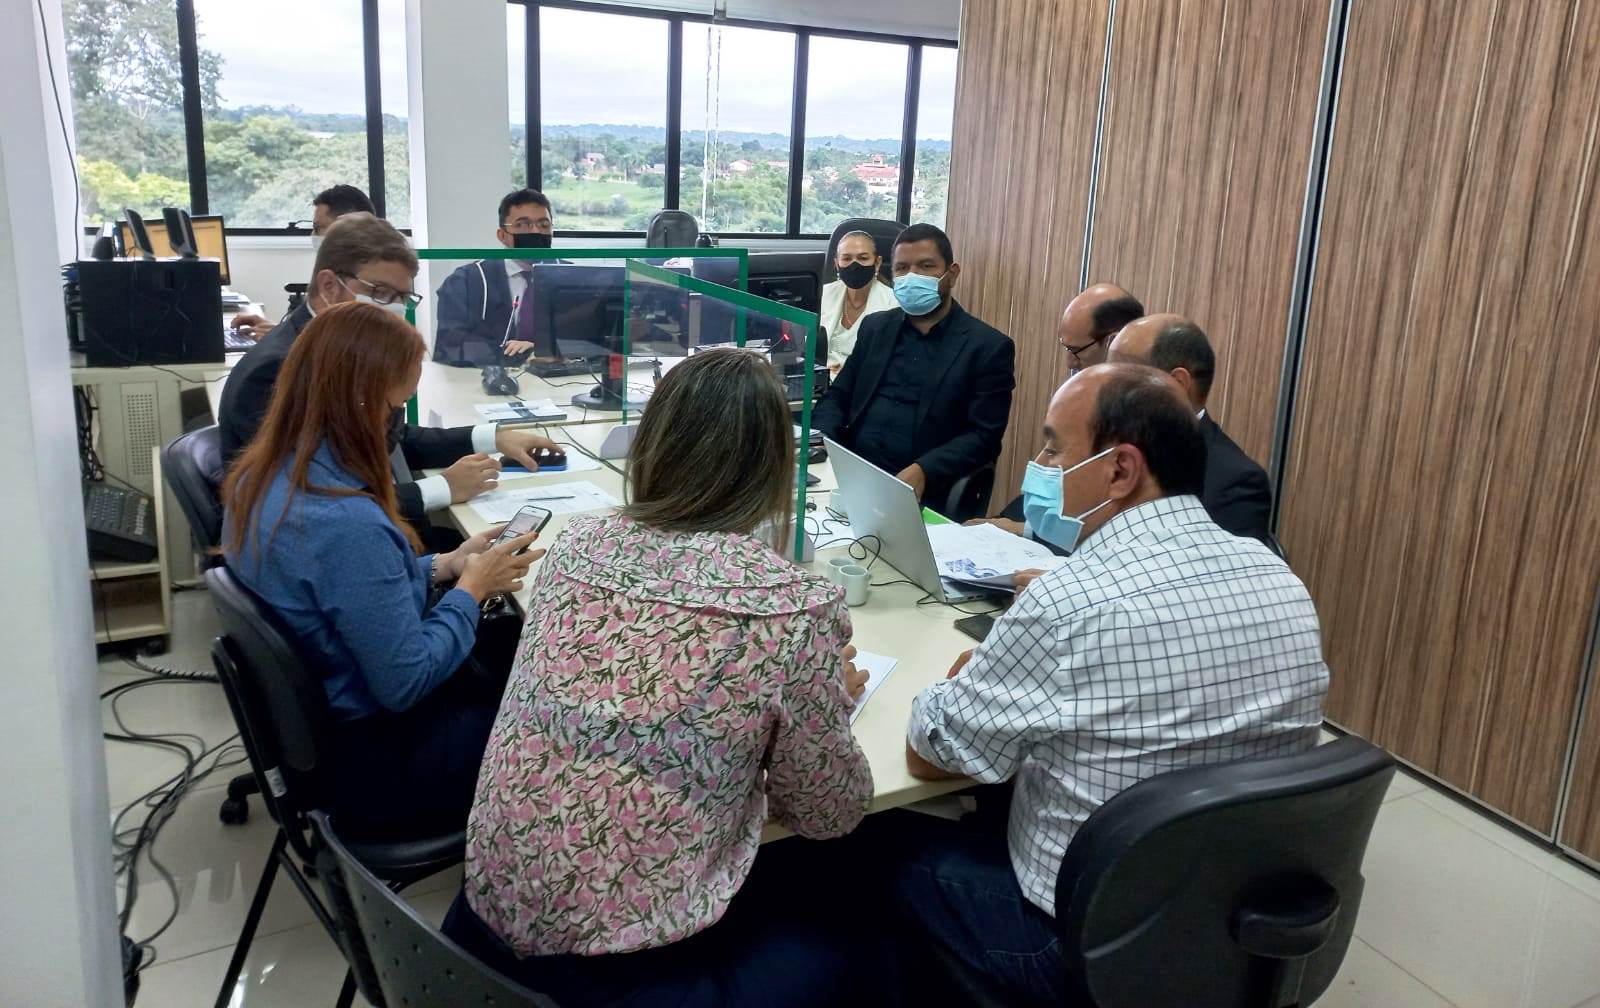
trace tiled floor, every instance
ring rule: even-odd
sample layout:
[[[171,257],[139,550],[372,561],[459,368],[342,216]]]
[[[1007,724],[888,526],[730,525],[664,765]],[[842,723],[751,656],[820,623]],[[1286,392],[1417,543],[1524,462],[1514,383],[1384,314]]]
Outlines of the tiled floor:
[[[1317,1005],[1335,1008],[1600,1008],[1600,878],[1552,854],[1404,772],[1397,776],[1375,829],[1366,862],[1367,885],[1352,946],[1338,980]],[[139,1006],[179,1008],[212,1004],[273,832],[258,803],[247,826],[221,825],[216,812],[230,771],[223,771],[186,799],[161,836],[156,854],[178,879],[180,912],[171,928],[155,942],[159,958],[143,975]],[[232,1002],[237,1007],[331,1004],[345,969],[341,957],[290,884],[280,879]],[[219,686],[164,683],[127,693],[120,707],[132,729],[192,732],[214,745],[234,732]],[[215,623],[203,591],[176,596],[174,650],[159,660],[171,668],[206,669]],[[177,759],[107,742],[114,811],[178,769]],[[130,931],[141,938],[166,919],[172,905],[167,887],[148,869],[142,873]],[[441,917],[460,879],[455,871],[418,886],[410,899],[436,919]],[[140,674],[112,659],[101,665],[106,687]]]

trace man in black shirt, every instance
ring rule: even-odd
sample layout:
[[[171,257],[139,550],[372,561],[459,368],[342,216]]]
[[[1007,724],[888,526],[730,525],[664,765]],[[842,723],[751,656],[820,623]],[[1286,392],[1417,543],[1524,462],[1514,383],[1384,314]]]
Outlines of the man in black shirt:
[[[875,313],[861,322],[855,349],[813,414],[813,427],[913,487],[926,503],[941,507],[955,481],[995,461],[1006,429],[1014,386],[1014,345],[1007,336],[968,314],[951,295],[960,271],[947,236],[933,225],[917,224],[901,233],[892,252],[898,310]]]

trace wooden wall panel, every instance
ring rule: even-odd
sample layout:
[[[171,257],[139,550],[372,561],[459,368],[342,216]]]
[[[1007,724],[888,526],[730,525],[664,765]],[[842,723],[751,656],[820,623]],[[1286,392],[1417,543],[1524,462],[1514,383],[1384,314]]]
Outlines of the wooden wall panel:
[[[1600,8],[1580,0],[1459,4],[1353,0],[1285,488],[1282,539],[1318,604],[1333,678],[1328,713],[1338,721],[1543,833],[1552,830],[1586,639],[1600,581],[1600,256],[1600,157]]]
[[[1109,0],[988,0],[963,3],[947,227],[963,270],[955,295],[969,311],[1007,333],[1016,343],[1017,388],[991,506],[996,511],[1017,494],[1023,466],[1038,450],[1044,408],[1064,373],[1064,354],[1055,341],[1055,321],[1079,284]]]
[[[1248,454],[1265,464],[1272,446],[1306,184],[1310,169],[1330,9],[1328,0],[1119,0],[1116,8],[1090,254],[1089,280],[1116,282],[1136,294],[1151,312],[1170,311],[1191,317],[1208,333],[1219,356],[1209,409]]]

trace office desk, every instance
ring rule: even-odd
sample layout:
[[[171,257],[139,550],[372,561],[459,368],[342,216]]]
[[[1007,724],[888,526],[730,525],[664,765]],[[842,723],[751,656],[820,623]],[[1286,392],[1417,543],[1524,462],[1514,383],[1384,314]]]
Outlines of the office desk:
[[[853,728],[870,764],[874,781],[873,812],[897,807],[969,786],[966,780],[929,782],[912,779],[905,765],[905,732],[912,700],[923,688],[942,679],[957,656],[975,644],[952,625],[963,614],[942,605],[917,605],[924,592],[904,584],[873,588],[866,604],[849,610],[857,648],[897,658],[899,665],[873,696]],[[590,472],[535,474],[502,481],[503,489],[584,480],[624,500],[623,476],[608,468]],[[554,439],[596,448],[610,427],[590,425],[546,425],[545,432]],[[468,536],[489,527],[468,502],[448,508],[448,520]],[[827,463],[811,467],[823,481],[812,492],[821,508],[825,493],[835,485]],[[556,541],[571,515],[556,515],[540,538],[544,546]],[[819,571],[829,558],[848,554],[844,545],[818,550],[817,561],[807,568]],[[880,562],[874,567],[875,581],[897,579],[899,575]],[[780,827],[769,825],[762,836],[766,841],[787,835]],[[527,589],[518,601],[526,603]],[[982,610],[984,605],[963,607]]]
[[[419,423],[432,426],[451,426],[475,424],[482,421],[472,408],[477,404],[509,401],[511,397],[491,395],[483,390],[480,368],[458,368],[429,361],[425,363],[418,391]],[[574,394],[586,392],[596,384],[592,379],[578,376],[548,380],[518,371],[512,371],[520,390],[516,398],[524,400],[550,399],[568,418],[563,422],[569,425],[590,424],[616,425],[621,419],[621,412],[614,410],[586,410],[572,405],[570,401]],[[647,370],[630,371],[630,389],[647,396],[654,383],[652,371]],[[631,407],[627,413],[631,422],[637,411]]]

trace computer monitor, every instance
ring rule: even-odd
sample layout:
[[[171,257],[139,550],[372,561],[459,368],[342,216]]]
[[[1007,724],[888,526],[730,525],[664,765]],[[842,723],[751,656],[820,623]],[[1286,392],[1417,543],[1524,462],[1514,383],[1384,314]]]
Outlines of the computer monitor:
[[[221,282],[225,285],[231,282],[225,235],[224,220],[221,215],[203,215],[190,217],[197,248],[197,254],[202,258],[219,260]],[[154,255],[163,258],[177,256],[167,237],[166,225],[146,220],[144,227]],[[122,235],[124,247],[131,250],[135,247],[134,233],[128,220],[118,221]]]

